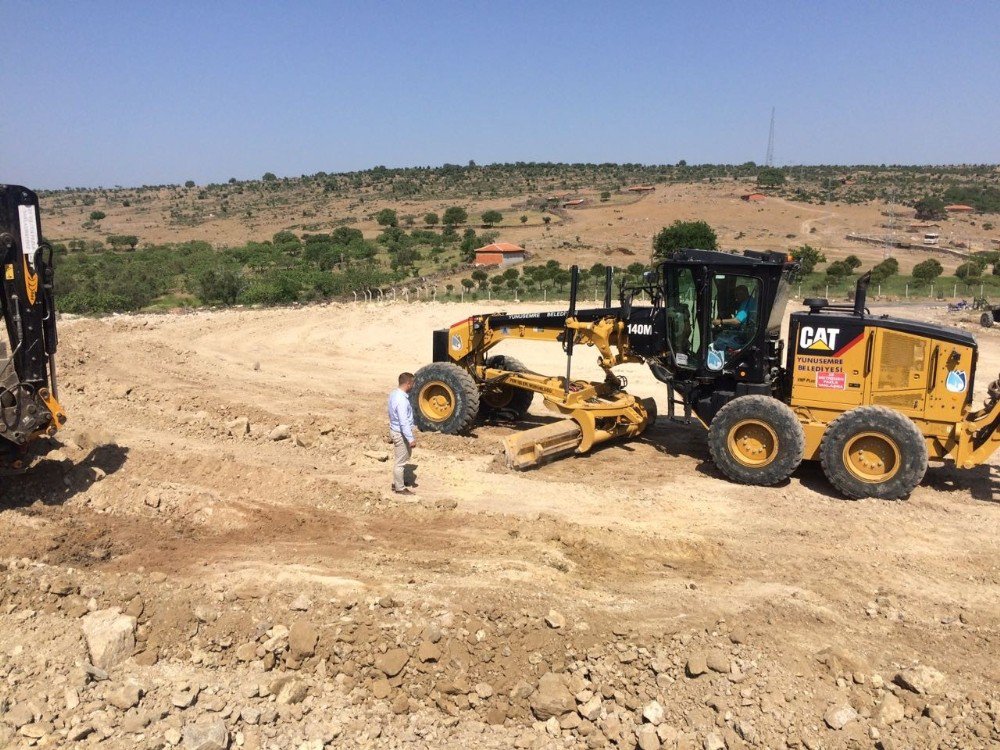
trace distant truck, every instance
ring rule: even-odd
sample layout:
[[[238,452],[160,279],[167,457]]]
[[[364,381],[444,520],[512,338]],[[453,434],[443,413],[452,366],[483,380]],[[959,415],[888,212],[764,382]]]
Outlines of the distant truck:
[[[940,237],[939,233],[933,232],[926,232],[923,236],[923,245],[928,246],[938,246]]]

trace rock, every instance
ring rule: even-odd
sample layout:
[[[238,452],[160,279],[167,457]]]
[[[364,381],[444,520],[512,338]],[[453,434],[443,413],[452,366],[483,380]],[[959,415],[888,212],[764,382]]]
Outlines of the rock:
[[[69,730],[67,735],[67,739],[72,742],[78,742],[90,736],[96,729],[90,724],[84,723],[76,726]]]
[[[905,716],[904,705],[893,693],[886,693],[876,708],[874,715],[875,721],[881,724],[890,725],[902,720]]]
[[[290,705],[299,703],[305,698],[308,693],[308,686],[300,680],[294,679],[287,679],[277,692],[276,702],[280,705]]]
[[[437,662],[440,658],[441,653],[439,647],[427,640],[421,642],[417,650],[417,658],[422,662]]]
[[[318,639],[318,634],[315,628],[308,621],[300,620],[294,623],[289,632],[289,647],[292,657],[299,659],[314,655]]]
[[[389,458],[388,452],[384,451],[364,451],[363,454],[365,457],[381,462],[387,462]]]
[[[730,632],[729,637],[730,641],[734,644],[742,644],[746,642],[747,638],[747,634],[744,629],[737,627]]]
[[[394,649],[376,657],[375,662],[376,667],[389,677],[394,677],[400,673],[409,659],[408,653],[402,649]]]
[[[824,721],[831,729],[838,730],[843,729],[845,726],[858,718],[858,713],[853,707],[846,703],[833,706],[826,713],[824,717]]]
[[[227,750],[229,743],[229,734],[225,724],[221,719],[207,724],[186,724],[183,730],[183,749],[188,750]]]
[[[392,694],[392,688],[388,680],[383,678],[375,681],[372,686],[372,693],[376,699],[383,700]]]
[[[64,699],[67,710],[71,711],[80,705],[80,699],[78,690],[73,687],[64,689]]]
[[[706,736],[703,744],[704,750],[726,750],[726,744],[724,739],[717,733],[711,733]]]
[[[926,708],[925,713],[937,726],[942,727],[946,724],[947,718],[947,713],[945,707],[940,705],[933,705]]]
[[[640,750],[660,750],[661,744],[654,727],[650,724],[646,724],[637,729],[637,743]]]
[[[696,653],[689,656],[686,666],[686,672],[689,677],[696,677],[705,673],[708,669],[705,655],[702,653]]]
[[[194,704],[199,694],[199,689],[186,689],[174,693],[171,697],[171,701],[172,705],[178,708],[185,709]]]
[[[484,682],[480,682],[475,687],[475,691],[479,698],[484,700],[490,698],[494,693],[492,686]]]
[[[572,694],[559,675],[550,671],[541,677],[537,687],[530,699],[530,706],[533,714],[541,721],[545,721],[552,717],[556,717],[574,709],[575,701]]]
[[[300,611],[304,612],[309,610],[312,605],[311,600],[304,594],[300,594],[296,599],[291,602],[289,609],[293,611]]]
[[[32,739],[40,739],[45,737],[53,731],[52,725],[47,722],[39,722],[25,725],[20,728],[20,733],[25,736]]]
[[[3,719],[16,729],[34,722],[34,712],[25,703],[19,703],[4,714]]]
[[[291,429],[289,425],[277,425],[268,435],[268,439],[274,441],[280,441],[288,439],[291,437]]]
[[[655,727],[662,723],[665,717],[664,709],[658,701],[655,700],[650,702],[643,708],[642,715],[644,719]]]
[[[256,657],[257,643],[242,643],[235,651],[236,658],[241,661],[253,661]]]
[[[730,662],[725,653],[717,649],[710,650],[705,658],[706,666],[713,671],[724,674],[730,673]]]
[[[229,422],[226,426],[228,434],[235,437],[242,437],[250,432],[250,423],[248,418],[244,416],[241,416]]]
[[[153,508],[159,508],[161,504],[161,497],[159,492],[155,490],[152,490],[147,493],[144,499],[145,506],[146,505]]]
[[[108,702],[123,711],[137,706],[144,692],[141,686],[133,681],[129,681],[124,685],[117,689],[112,691],[108,696]]]
[[[577,709],[580,714],[583,718],[593,722],[597,720],[600,716],[602,707],[601,695],[594,695],[581,705]]]
[[[409,712],[409,700],[407,694],[404,692],[400,692],[392,702],[390,705],[391,709],[394,714],[399,715]]]
[[[912,692],[923,695],[933,695],[939,693],[943,689],[945,681],[944,675],[933,668],[923,665],[918,665],[909,669],[902,670],[894,676],[894,682],[904,688]]]
[[[548,626],[554,629],[559,629],[565,627],[566,623],[566,617],[554,609],[550,609],[544,620]]]
[[[82,628],[93,665],[103,670],[107,670],[129,658],[135,646],[135,638],[136,618],[118,613],[118,609],[106,609],[93,612],[82,618]]]

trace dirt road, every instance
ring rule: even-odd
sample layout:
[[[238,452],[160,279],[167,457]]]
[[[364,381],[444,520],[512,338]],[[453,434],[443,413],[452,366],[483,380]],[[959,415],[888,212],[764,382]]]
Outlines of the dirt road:
[[[5,480],[0,526],[0,746],[194,747],[202,732],[225,732],[225,742],[242,747],[776,747],[988,747],[1000,742],[1000,548],[1000,511],[991,467],[962,472],[935,466],[907,502],[846,501],[835,495],[816,466],[804,466],[782,487],[763,489],[727,484],[711,465],[701,428],[660,422],[641,439],[516,475],[494,460],[507,426],[484,426],[468,437],[418,435],[416,500],[401,504],[389,491],[384,402],[398,372],[430,361],[430,331],[467,316],[483,305],[353,305],[63,321],[61,362],[63,399],[72,420],[61,447],[24,477]],[[102,617],[119,618],[123,652],[96,670],[94,630]],[[563,363],[556,347],[526,344],[515,352],[532,370],[559,372]],[[978,389],[1000,368],[1000,334],[984,331]],[[664,392],[647,371],[625,367],[633,393],[663,400]],[[586,349],[573,365],[580,376],[600,373]],[[909,308],[910,317],[943,319],[941,310]]]

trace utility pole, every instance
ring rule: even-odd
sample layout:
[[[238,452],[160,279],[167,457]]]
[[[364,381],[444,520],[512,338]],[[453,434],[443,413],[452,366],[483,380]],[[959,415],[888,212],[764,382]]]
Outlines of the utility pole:
[[[768,168],[773,166],[774,153],[773,155],[774,147],[774,135],[775,113],[775,109],[772,105],[772,110],[770,122],[769,136],[765,164]]]

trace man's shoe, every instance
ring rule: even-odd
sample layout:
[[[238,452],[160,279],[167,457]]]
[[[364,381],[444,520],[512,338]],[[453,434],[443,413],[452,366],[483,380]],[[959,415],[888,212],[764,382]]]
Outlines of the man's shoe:
[[[415,489],[419,486],[416,482],[411,482],[413,483],[409,483],[405,484],[405,487]]]
[[[393,489],[393,493],[401,495],[412,495],[416,494],[408,488],[405,488],[401,490]]]

